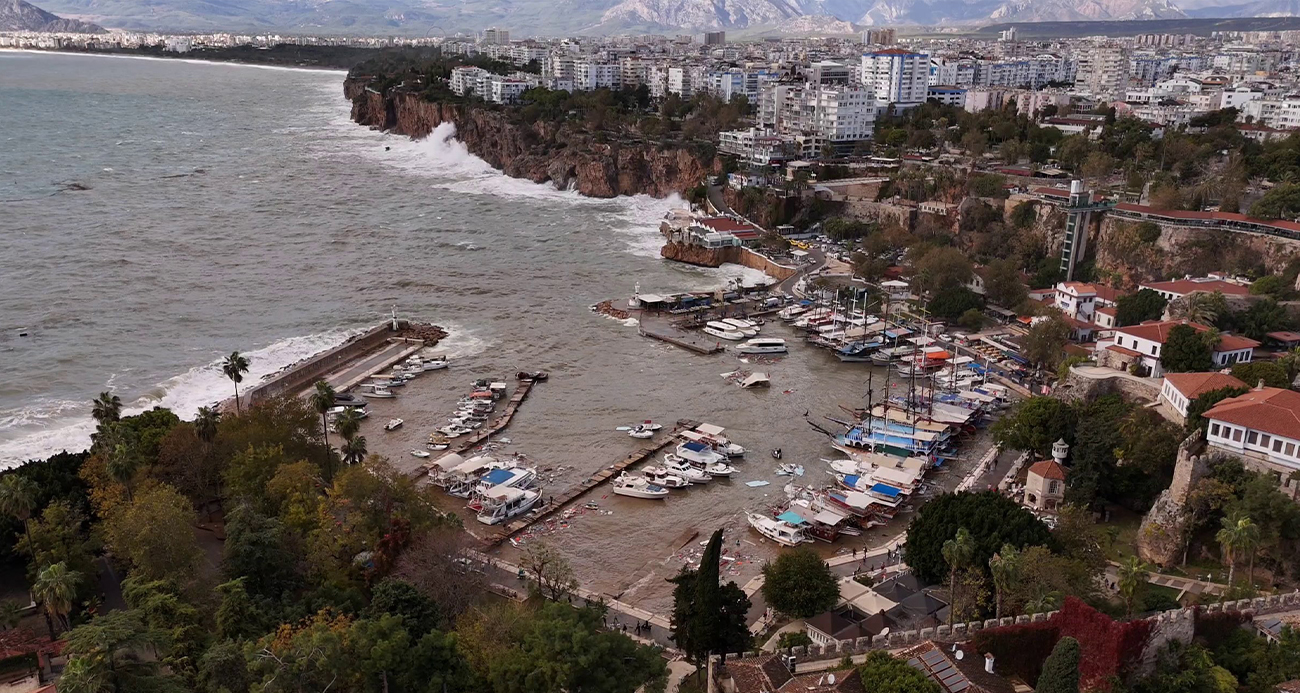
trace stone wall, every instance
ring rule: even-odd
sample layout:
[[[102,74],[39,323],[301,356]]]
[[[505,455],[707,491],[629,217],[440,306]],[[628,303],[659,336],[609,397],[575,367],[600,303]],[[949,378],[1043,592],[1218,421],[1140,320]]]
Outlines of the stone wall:
[[[1090,377],[1072,371],[1067,378],[1059,383],[1053,391],[1053,396],[1070,402],[1087,401],[1109,394],[1116,393],[1128,400],[1153,402],[1158,400],[1162,380],[1131,377],[1126,373],[1116,370],[1113,376],[1103,377]]]
[[[280,394],[300,392],[318,379],[337,369],[341,365],[381,346],[398,333],[393,331],[389,322],[385,322],[341,345],[300,362],[273,376],[271,380],[264,382],[242,394],[250,405]],[[399,328],[407,324],[403,321],[399,321]]]
[[[916,207],[899,205],[883,202],[878,202],[862,200],[851,200],[846,203],[845,211],[846,215],[859,219],[883,222],[894,222],[909,230],[913,228],[918,213]]]

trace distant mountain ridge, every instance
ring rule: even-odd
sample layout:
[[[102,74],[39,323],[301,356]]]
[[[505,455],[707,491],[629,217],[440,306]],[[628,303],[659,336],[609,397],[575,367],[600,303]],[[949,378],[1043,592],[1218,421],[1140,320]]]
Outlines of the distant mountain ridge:
[[[718,29],[783,34],[849,35],[866,26],[980,26],[994,23],[1108,21],[1183,19],[1189,16],[1300,16],[1300,0],[1185,0],[1196,10],[1185,12],[1177,0],[147,0],[43,0],[52,11],[93,20],[107,26],[131,30],[190,31],[278,31],[295,33],[342,34],[450,35],[495,26],[511,30],[516,37],[630,33],[679,33]],[[1235,3],[1220,7],[1204,6],[1209,3]],[[10,6],[24,0],[0,0]]]
[[[97,25],[73,19],[66,19],[53,14],[22,0],[0,0],[0,31],[30,31],[84,33],[103,33],[104,29]]]

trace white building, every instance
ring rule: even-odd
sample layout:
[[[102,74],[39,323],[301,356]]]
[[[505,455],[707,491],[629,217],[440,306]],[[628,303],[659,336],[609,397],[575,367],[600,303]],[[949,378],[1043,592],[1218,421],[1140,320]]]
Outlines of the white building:
[[[489,28],[483,31],[482,40],[482,44],[493,45],[502,45],[510,43],[510,35],[508,30],[495,28]]]
[[[1106,342],[1098,342],[1098,352],[1109,351],[1114,355],[1111,359],[1112,365],[1136,363],[1148,371],[1151,377],[1161,377],[1165,372],[1159,360],[1170,329],[1179,325],[1188,325],[1199,333],[1207,332],[1209,327],[1185,321],[1149,321],[1144,323],[1116,328],[1113,340]],[[1213,364],[1219,368],[1225,368],[1237,363],[1251,362],[1253,356],[1253,349],[1260,344],[1256,341],[1236,335],[1222,334],[1212,352]]]
[[[461,96],[474,95],[484,99],[488,98],[489,81],[491,74],[483,68],[468,66],[460,66],[452,69],[449,84],[451,90]]]
[[[608,89],[621,89],[621,67],[619,63],[601,62],[590,60],[579,60],[573,62],[573,72],[572,77],[575,91],[589,91],[603,88]]]
[[[928,55],[895,48],[863,54],[861,62],[861,80],[874,94],[878,100],[891,104],[913,105],[925,102],[928,92],[930,60]]]
[[[690,72],[686,69],[681,67],[669,67],[667,73],[666,92],[676,94],[684,98],[688,98],[693,95],[692,82],[690,76]]]
[[[1122,94],[1127,86],[1129,62],[1122,47],[1098,46],[1079,55],[1077,61],[1077,68],[1074,83],[1077,91],[1103,98]]]
[[[1055,305],[1067,316],[1082,322],[1093,322],[1096,309],[1097,290],[1093,285],[1079,282],[1064,282],[1056,284],[1055,290]]]
[[[1232,89],[1225,89],[1220,95],[1219,109],[1232,108],[1241,108],[1246,102],[1264,98],[1265,94],[1262,89],[1245,86],[1239,86]]]
[[[1205,393],[1229,387],[1247,387],[1242,381],[1228,374],[1217,372],[1206,372],[1204,373],[1169,373],[1165,374],[1159,399],[1170,407],[1180,417],[1180,421],[1185,421],[1189,404]]]
[[[1221,401],[1203,415],[1209,421],[1206,439],[1209,445],[1241,457],[1248,466],[1272,475],[1279,485],[1288,489],[1294,494],[1300,483],[1289,478],[1293,472],[1300,469],[1300,392],[1268,387],[1257,388],[1245,394]]]

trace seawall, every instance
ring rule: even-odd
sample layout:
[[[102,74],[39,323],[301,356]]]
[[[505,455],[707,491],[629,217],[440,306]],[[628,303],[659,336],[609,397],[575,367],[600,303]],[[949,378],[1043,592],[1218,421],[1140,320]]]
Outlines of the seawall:
[[[669,241],[661,249],[661,256],[668,259],[698,266],[711,267],[718,267],[725,263],[737,264],[761,271],[780,282],[797,273],[798,269],[780,264],[761,254],[744,247],[736,246],[721,248],[707,248],[673,241]]]
[[[641,194],[664,197],[687,190],[701,183],[710,173],[722,170],[718,158],[707,159],[682,146],[664,146],[639,137],[603,131],[592,133],[576,122],[538,120],[526,123],[508,108],[484,103],[429,102],[416,93],[394,90],[382,94],[367,86],[367,78],[346,79],[343,94],[352,101],[352,120],[358,124],[419,139],[427,137],[442,123],[455,124],[456,138],[472,153],[512,177],[553,184],[558,189],[573,189],[584,195],[603,198]]]

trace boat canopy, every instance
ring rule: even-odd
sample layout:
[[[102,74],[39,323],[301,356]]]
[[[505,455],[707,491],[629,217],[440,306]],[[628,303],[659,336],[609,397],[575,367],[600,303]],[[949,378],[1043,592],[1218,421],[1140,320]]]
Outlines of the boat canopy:
[[[932,344],[935,340],[928,336],[920,336],[908,339],[907,341],[917,346],[923,347]]]
[[[792,525],[799,525],[805,522],[804,518],[793,512],[787,510],[779,515],[778,515],[776,519]]]
[[[455,453],[449,453],[440,457],[435,461],[426,465],[431,474],[444,473],[456,467],[465,462],[465,458],[459,454]]]
[[[460,475],[470,475],[477,472],[482,469],[495,462],[494,458],[487,456],[475,456],[464,461],[449,472]]]
[[[515,470],[504,468],[498,468],[490,471],[483,477],[483,481],[488,484],[494,486],[504,483],[512,479],[515,475]]]
[[[693,452],[703,452],[708,451],[708,447],[703,443],[696,441],[683,443],[682,447]]]
[[[902,492],[901,490],[883,483],[877,483],[871,487],[870,491],[890,498],[897,498]]]
[[[506,502],[511,501],[524,496],[526,492],[521,489],[505,486],[497,486],[484,493],[485,497],[495,500]]]
[[[888,482],[900,488],[907,488],[913,486],[917,481],[919,475],[915,472],[907,470],[890,467],[880,467],[872,471],[872,475],[876,480]]]
[[[725,429],[722,427],[706,423],[701,423],[694,429],[707,436],[717,436],[723,433]]]

